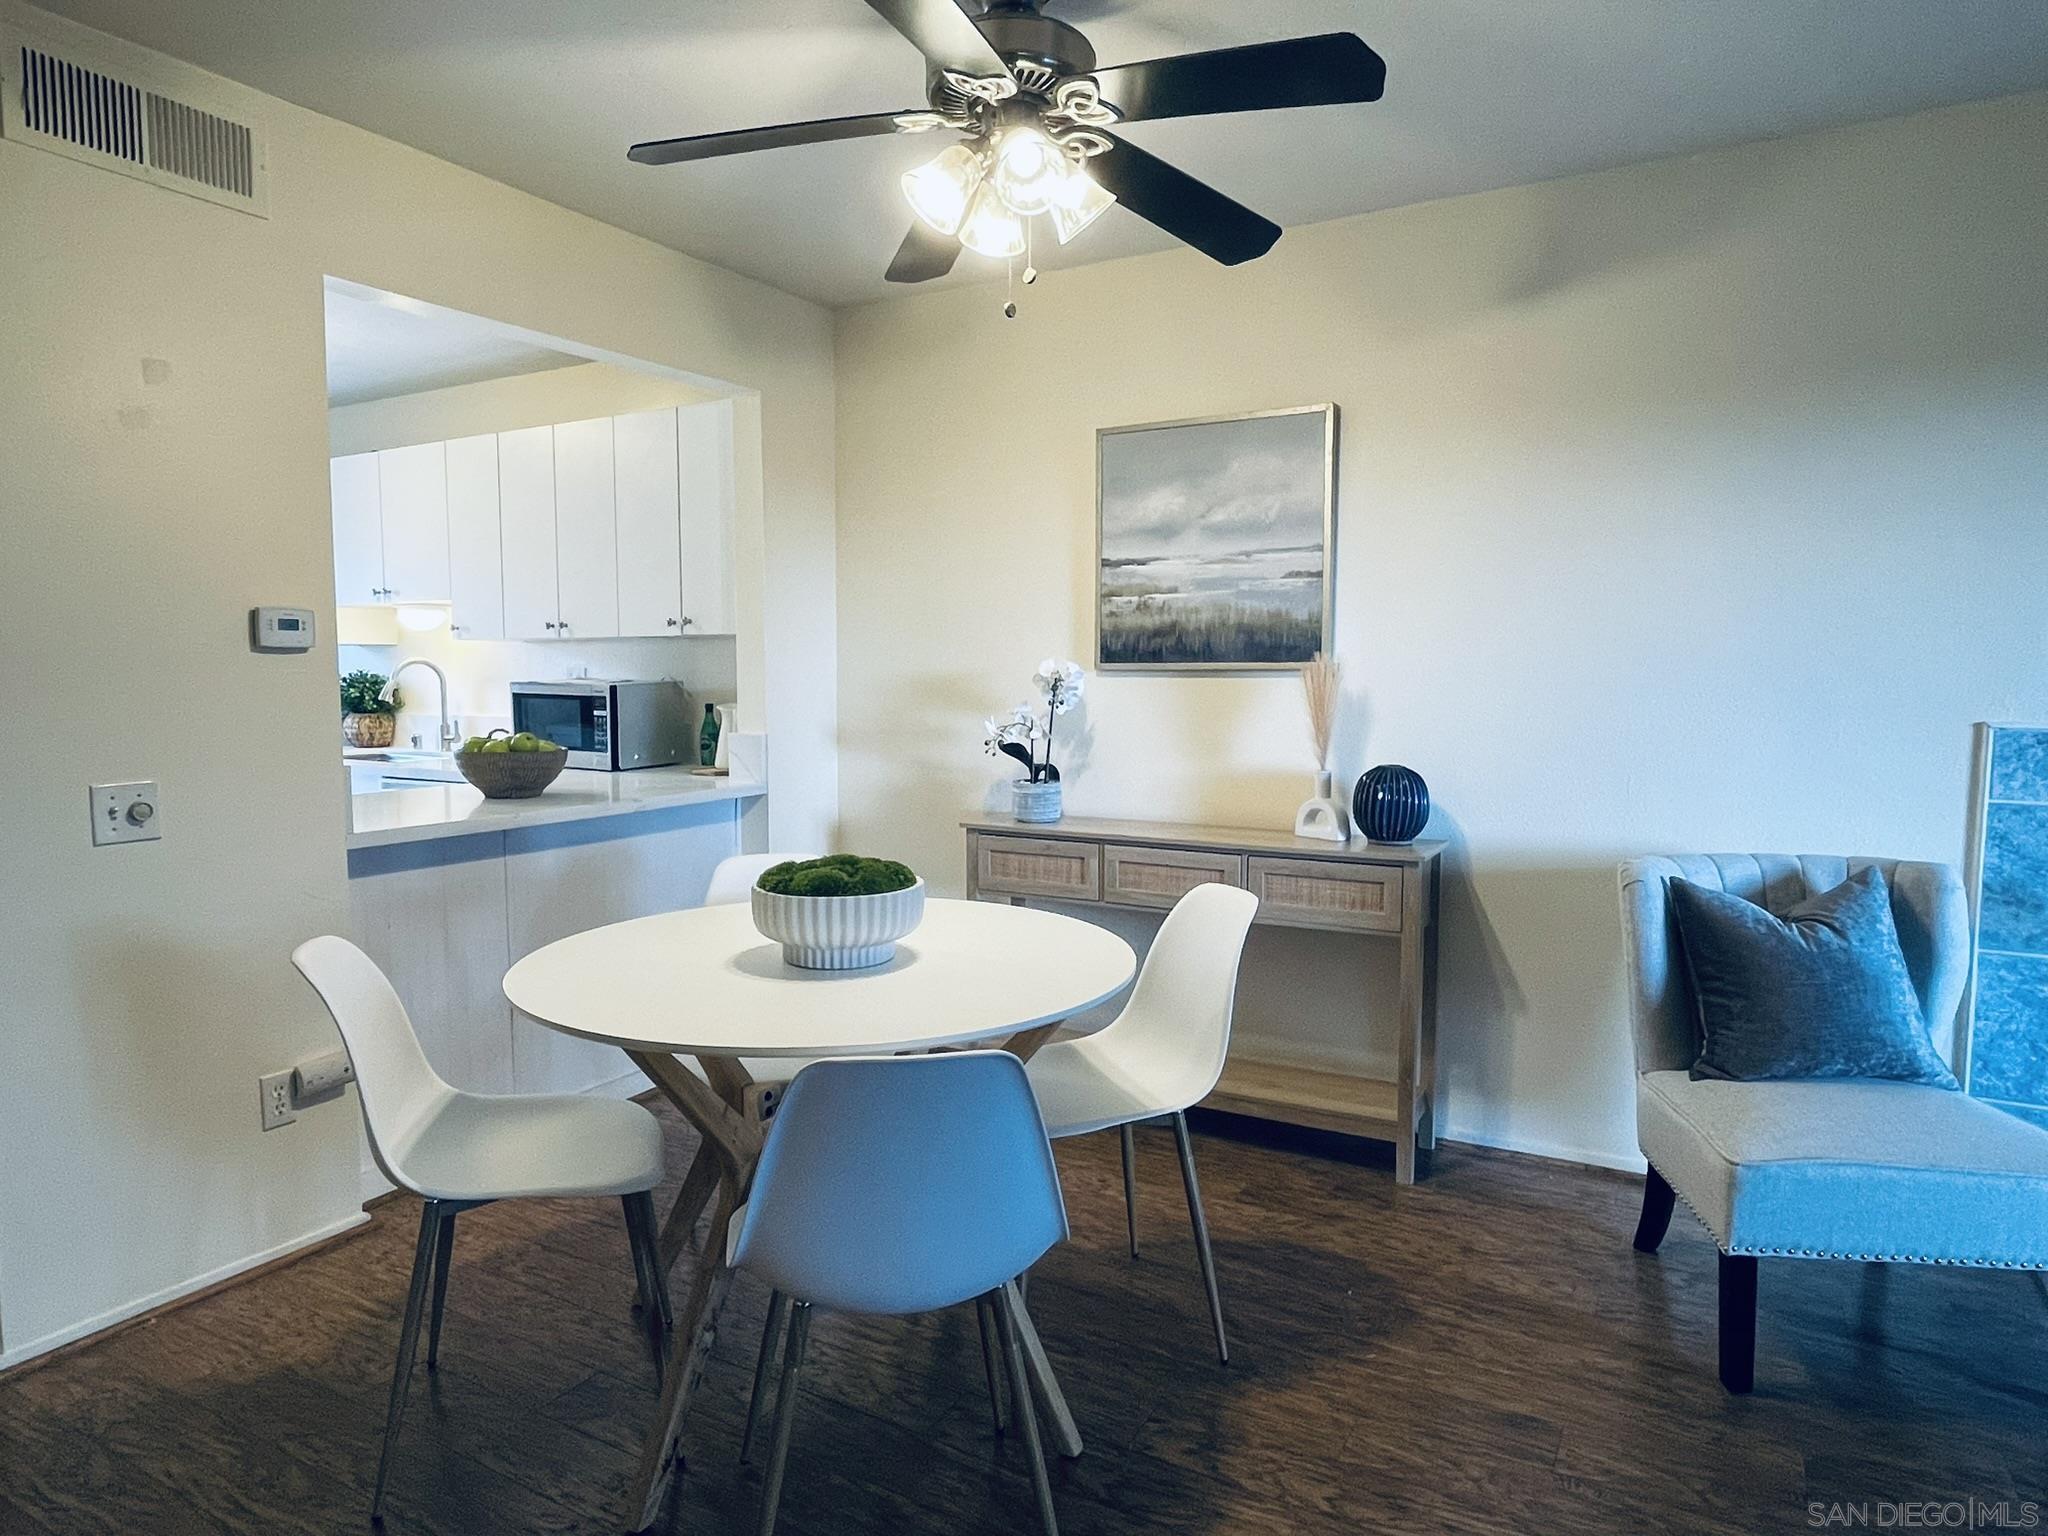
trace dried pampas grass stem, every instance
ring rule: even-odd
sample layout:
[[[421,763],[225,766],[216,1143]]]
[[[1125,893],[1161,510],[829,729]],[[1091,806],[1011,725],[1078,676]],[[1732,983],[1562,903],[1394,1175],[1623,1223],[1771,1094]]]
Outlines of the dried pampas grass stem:
[[[1319,772],[1328,764],[1339,697],[1339,662],[1318,652],[1302,669],[1301,676],[1311,735]]]

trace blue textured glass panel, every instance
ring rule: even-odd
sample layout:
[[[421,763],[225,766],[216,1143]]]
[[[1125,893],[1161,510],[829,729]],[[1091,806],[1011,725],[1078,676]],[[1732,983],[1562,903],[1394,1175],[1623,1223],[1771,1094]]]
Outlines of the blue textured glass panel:
[[[1994,733],[1990,794],[1992,800],[2048,802],[2048,730],[1997,728]]]
[[[2048,1129],[2048,1108],[2032,1106],[2024,1106],[2000,1103],[1994,1106],[2008,1113]]]
[[[2048,1106],[2048,957],[1985,955],[1980,960],[1971,1059],[1971,1091],[1975,1096]]]
[[[1983,949],[2032,954],[2048,954],[2048,805],[1992,805],[1987,814],[1981,905],[1980,940]]]

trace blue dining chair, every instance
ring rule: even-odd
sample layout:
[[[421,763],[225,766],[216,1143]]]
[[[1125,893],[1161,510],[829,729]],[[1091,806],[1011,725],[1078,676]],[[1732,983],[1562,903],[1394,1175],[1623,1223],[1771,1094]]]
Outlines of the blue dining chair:
[[[909,1057],[827,1059],[799,1071],[773,1120],[732,1247],[732,1266],[764,1280],[788,1315],[759,1530],[771,1536],[776,1522],[812,1309],[904,1316],[978,1301],[997,1322],[1017,1419],[1025,1439],[1042,1532],[1058,1534],[1034,1403],[1022,1357],[1018,1320],[1023,1306],[1014,1282],[1069,1232],[1047,1133],[1021,1062],[1007,1052],[990,1050]],[[769,1374],[765,1345],[756,1386]]]

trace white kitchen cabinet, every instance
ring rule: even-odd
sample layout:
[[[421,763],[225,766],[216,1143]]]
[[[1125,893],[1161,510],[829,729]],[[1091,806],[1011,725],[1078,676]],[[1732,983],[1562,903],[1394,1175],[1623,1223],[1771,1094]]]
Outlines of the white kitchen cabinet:
[[[626,636],[673,636],[683,632],[676,409],[667,409],[613,417],[616,489],[618,632]]]
[[[337,604],[344,607],[383,603],[383,553],[377,454],[366,453],[333,458],[330,463],[332,520]]]
[[[446,444],[447,500],[451,633],[464,640],[503,639],[506,633],[500,514],[498,439],[494,433],[453,440]]]
[[[620,633],[614,439],[611,417],[556,425],[554,430],[556,551],[559,614],[557,634],[564,638],[616,637]]]
[[[554,443],[555,427],[543,426],[497,434],[504,629],[507,638],[546,639],[558,637],[559,612]]]
[[[450,596],[450,574],[445,443],[436,442],[378,452],[377,461],[380,494],[385,600],[395,602],[447,602]]]
[[[720,400],[677,409],[681,560],[680,568],[684,632],[688,634],[734,634],[736,627],[733,542],[736,511],[732,402]]]

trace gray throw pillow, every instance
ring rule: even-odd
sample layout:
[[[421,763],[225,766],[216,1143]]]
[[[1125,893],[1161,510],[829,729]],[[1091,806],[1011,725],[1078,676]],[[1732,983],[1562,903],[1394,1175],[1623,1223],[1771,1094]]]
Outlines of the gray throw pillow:
[[[1957,1089],[1958,1083],[1933,1047],[1891,915],[1888,883],[1874,865],[1777,916],[1748,900],[1673,877],[1668,888],[1697,1005],[1704,1043],[1690,1077],[1737,1080],[1844,1078],[1900,1080]]]

